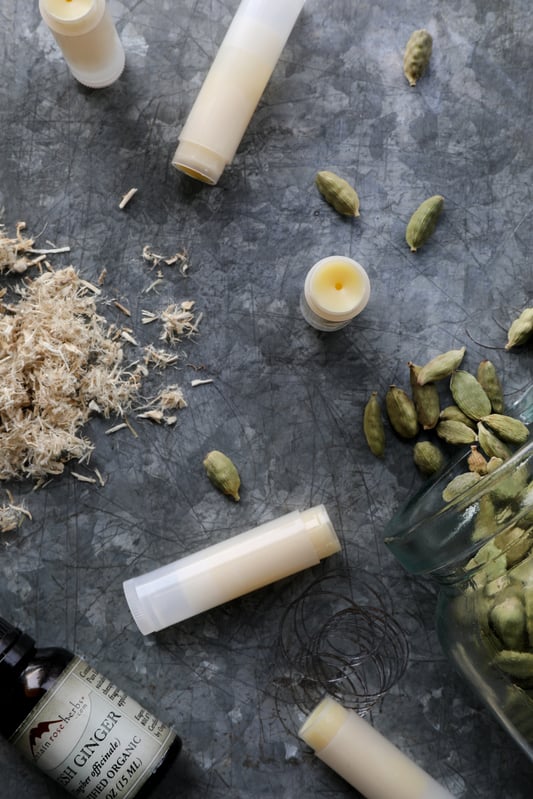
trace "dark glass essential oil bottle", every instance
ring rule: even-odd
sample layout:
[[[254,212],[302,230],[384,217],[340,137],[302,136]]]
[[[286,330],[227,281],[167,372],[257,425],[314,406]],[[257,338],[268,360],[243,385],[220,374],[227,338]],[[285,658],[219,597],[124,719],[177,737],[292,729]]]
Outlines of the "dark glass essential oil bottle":
[[[0,617],[0,733],[18,748],[21,753],[73,795],[87,799],[130,799],[150,796],[163,775],[180,752],[181,740],[172,729],[160,721],[75,654],[63,648],[36,648],[34,640]]]

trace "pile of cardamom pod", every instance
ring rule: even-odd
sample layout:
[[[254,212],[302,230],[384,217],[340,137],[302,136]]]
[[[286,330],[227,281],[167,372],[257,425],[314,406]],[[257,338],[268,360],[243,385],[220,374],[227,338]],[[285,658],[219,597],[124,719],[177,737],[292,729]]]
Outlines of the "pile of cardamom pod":
[[[435,431],[438,440],[453,445],[471,445],[470,473],[447,488],[446,502],[466,488],[482,474],[492,470],[512,454],[513,446],[523,445],[529,436],[528,428],[519,420],[503,413],[504,403],[502,386],[494,365],[489,359],[482,360],[475,375],[460,369],[466,350],[463,346],[438,355],[422,366],[409,362],[410,382],[410,394],[399,386],[391,385],[385,394],[385,405],[388,418],[393,429],[403,439],[414,439],[422,431]],[[373,392],[365,406],[363,417],[363,431],[371,452],[378,457],[384,457],[386,445],[386,434],[378,392]],[[445,457],[438,443],[430,440],[416,442],[413,451],[414,462],[423,475],[431,476],[444,466]],[[512,323],[508,329],[506,349],[522,345],[533,335],[533,308],[526,308]],[[453,403],[441,409],[441,401],[437,383],[448,377]]]

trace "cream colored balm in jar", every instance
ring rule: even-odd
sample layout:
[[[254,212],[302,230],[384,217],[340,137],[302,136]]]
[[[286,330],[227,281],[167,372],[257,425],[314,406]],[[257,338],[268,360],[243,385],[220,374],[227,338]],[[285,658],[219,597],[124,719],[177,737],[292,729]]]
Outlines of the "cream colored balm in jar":
[[[125,64],[125,54],[105,0],[39,0],[40,13],[44,21],[50,29],[58,45],[73,76],[82,84],[91,88],[104,88],[116,81],[123,71]]]
[[[310,325],[320,331],[335,331],[346,325],[366,307],[370,296],[370,281],[364,268],[356,261],[344,256],[332,255],[317,262],[308,272],[301,297],[300,306],[303,316]]]

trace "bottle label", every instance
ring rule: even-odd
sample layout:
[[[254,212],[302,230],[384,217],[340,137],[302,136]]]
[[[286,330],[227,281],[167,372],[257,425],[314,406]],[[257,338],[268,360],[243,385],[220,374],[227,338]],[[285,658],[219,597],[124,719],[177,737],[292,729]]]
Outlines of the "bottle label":
[[[15,732],[10,740],[26,757],[73,795],[82,799],[126,799],[134,796],[162,761],[176,736],[174,732],[80,658],[74,657],[60,677]]]

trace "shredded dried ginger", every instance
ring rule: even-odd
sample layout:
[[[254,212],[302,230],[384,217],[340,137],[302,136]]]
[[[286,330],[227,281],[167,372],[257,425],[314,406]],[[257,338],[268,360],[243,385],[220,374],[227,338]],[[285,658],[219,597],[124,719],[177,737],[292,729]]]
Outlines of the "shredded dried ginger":
[[[3,305],[0,310],[0,480],[22,477],[42,478],[46,475],[62,473],[65,462],[73,458],[85,460],[93,449],[92,443],[80,434],[80,430],[91,414],[97,412],[107,417],[114,413],[121,414],[129,407],[139,387],[140,375],[136,370],[129,372],[123,368],[123,351],[120,343],[110,337],[106,320],[97,313],[93,295],[72,267],[52,272],[46,272],[19,290],[20,299],[15,305]]]

